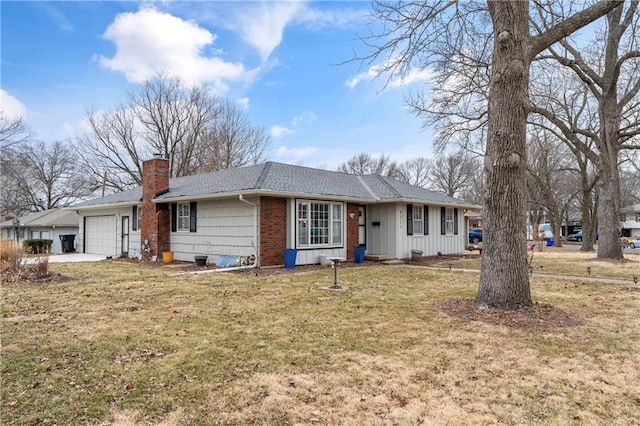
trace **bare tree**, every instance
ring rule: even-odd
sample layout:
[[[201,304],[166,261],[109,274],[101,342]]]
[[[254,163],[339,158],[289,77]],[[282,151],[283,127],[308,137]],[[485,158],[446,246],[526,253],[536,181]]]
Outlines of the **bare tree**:
[[[204,130],[199,146],[199,155],[195,158],[197,170],[204,172],[234,168],[258,164],[265,161],[267,157],[267,152],[270,145],[270,139],[263,129],[252,125],[246,112],[236,104],[227,100],[221,103],[220,110],[212,124]]]
[[[482,173],[482,167],[479,161],[467,153],[460,152],[451,154],[437,156],[429,174],[430,179],[429,188],[453,197],[461,197],[464,192],[469,193],[477,181],[476,175]]]
[[[391,160],[389,156],[382,154],[377,158],[367,153],[361,153],[356,155],[355,155],[345,163],[341,164],[337,169],[341,172],[360,175],[375,174],[396,178],[401,176],[401,172],[397,163]]]
[[[429,172],[434,167],[433,160],[425,157],[419,157],[407,160],[399,165],[400,173],[398,179],[410,184],[426,188],[429,186],[430,180]]]
[[[606,17],[606,29],[589,47],[580,49],[568,39],[560,40],[561,48],[549,48],[550,57],[576,73],[597,102],[597,114],[599,125],[597,132],[589,132],[588,137],[594,140],[598,151],[593,155],[598,168],[599,178],[598,182],[600,202],[598,213],[599,238],[598,251],[598,258],[619,259],[623,257],[622,250],[619,243],[620,227],[620,187],[618,163],[620,151],[624,149],[640,149],[640,143],[637,138],[640,134],[640,63],[640,52],[638,27],[640,23],[639,1],[634,0],[609,12]],[[540,16],[543,24],[536,26],[541,35],[548,31],[545,18],[549,15],[541,11]],[[550,114],[544,116],[560,127],[563,123],[557,123]],[[546,114],[544,110],[534,110],[541,114]]]
[[[15,155],[14,160],[4,171],[2,178],[3,185],[7,190],[3,199],[3,210],[11,211],[20,214],[67,206],[93,193],[95,189],[79,170],[79,165],[75,151],[71,146],[58,142],[49,145],[42,142],[35,142],[30,144],[23,144],[19,153]]]
[[[34,136],[34,133],[22,118],[8,118],[0,108],[0,212],[3,217],[9,215],[21,214],[23,211],[21,205],[17,200],[19,197],[15,188],[17,183],[13,180],[12,175],[14,167],[18,165],[18,155],[24,146],[28,144]]]
[[[10,118],[6,116],[4,112],[0,108],[0,151],[3,157],[10,150],[16,146],[29,141],[30,139],[34,137],[34,133],[23,118]]]
[[[538,66],[537,73],[532,86],[531,109],[534,113],[529,116],[530,123],[536,128],[562,142],[569,149],[573,162],[572,170],[577,174],[579,191],[576,196],[580,204],[581,220],[583,235],[581,251],[593,251],[596,234],[596,216],[597,206],[593,204],[596,197],[595,192],[598,174],[594,169],[597,159],[595,148],[596,142],[592,136],[597,134],[597,108],[589,97],[582,84],[565,70]],[[553,85],[546,84],[549,81],[555,81]]]
[[[526,190],[523,184],[526,174],[526,127],[529,110],[529,74],[530,66],[535,57],[555,43],[621,5],[623,1],[603,1],[561,20],[544,32],[537,35],[530,34],[530,10],[528,1],[487,1],[489,17],[476,2],[463,3],[451,0],[429,2],[375,2],[373,16],[385,24],[381,32],[365,40],[373,50],[364,60],[372,62],[380,58],[386,59],[380,71],[402,76],[416,66],[423,68],[428,64],[441,63],[454,68],[453,59],[468,51],[469,39],[479,33],[468,29],[480,27],[483,23],[472,19],[483,19],[492,29],[491,66],[488,101],[488,119],[485,164],[485,192],[484,203],[485,241],[479,287],[475,303],[484,307],[530,308],[532,304],[526,260],[525,229]],[[476,6],[480,12],[465,13],[465,9]]]
[[[86,120],[90,129],[77,137],[77,148],[85,168],[95,181],[103,182],[103,188],[113,192],[141,185],[142,161],[156,155],[160,155],[170,160],[170,173],[172,177],[188,175],[200,172],[256,164],[265,160],[270,141],[263,129],[251,125],[246,113],[234,104],[220,100],[203,86],[185,87],[179,78],[170,78],[161,74],[147,81],[134,92],[129,93],[127,103],[110,112],[88,110]]]
[[[561,229],[563,214],[567,207],[577,195],[576,191],[571,178],[575,169],[572,156],[568,148],[550,132],[544,129],[533,127],[530,132],[530,141],[528,145],[528,166],[527,173],[529,186],[530,204],[537,204],[536,209],[542,207],[550,224],[554,239],[554,246],[561,247]]]

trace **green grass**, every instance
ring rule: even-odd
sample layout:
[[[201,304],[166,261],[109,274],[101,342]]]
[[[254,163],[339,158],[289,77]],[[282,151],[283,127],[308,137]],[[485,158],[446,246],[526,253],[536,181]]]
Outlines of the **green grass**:
[[[280,275],[258,276],[243,274],[173,275],[171,270],[126,263],[104,262],[87,264],[50,264],[50,268],[74,279],[63,283],[4,285],[2,289],[2,423],[8,425],[39,424],[409,424],[427,423],[476,424],[632,424],[640,422],[640,318],[640,292],[628,290],[625,286],[533,277],[531,290],[536,301],[551,303],[586,320],[584,326],[532,332],[453,318],[441,312],[437,306],[446,299],[474,297],[478,274],[383,266],[344,268],[339,271],[340,285],[349,289],[343,293],[321,290],[332,283],[332,269],[300,273],[295,270]]]

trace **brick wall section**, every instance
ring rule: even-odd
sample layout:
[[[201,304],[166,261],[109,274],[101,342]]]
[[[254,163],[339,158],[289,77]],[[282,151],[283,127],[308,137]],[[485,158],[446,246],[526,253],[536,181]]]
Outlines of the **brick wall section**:
[[[169,187],[169,160],[162,158],[154,158],[143,162],[143,183],[142,187],[143,197],[143,209],[141,221],[141,242],[147,239],[150,245],[152,255],[159,255],[164,251],[170,251],[170,212],[168,204],[157,204],[153,203],[156,193]]]
[[[284,198],[268,197],[260,197],[260,266],[267,266],[284,265],[284,256],[283,252],[286,247],[287,213],[287,200]]]
[[[358,204],[348,203],[347,206],[347,213],[346,217],[347,223],[347,239],[346,237],[347,245],[347,259],[354,260],[354,252],[353,248],[358,245],[359,237],[359,208]],[[351,218],[351,214],[353,214],[353,219]]]

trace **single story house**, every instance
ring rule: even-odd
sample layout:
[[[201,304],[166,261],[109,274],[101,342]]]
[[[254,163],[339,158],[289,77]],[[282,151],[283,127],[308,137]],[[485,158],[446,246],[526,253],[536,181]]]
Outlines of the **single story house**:
[[[75,211],[71,211],[58,208],[31,213],[25,216],[9,219],[0,223],[0,228],[2,231],[2,239],[6,239],[13,240],[21,244],[25,239],[49,239],[53,240],[51,251],[53,253],[59,253],[63,252],[63,243],[60,236],[74,236],[65,238],[73,239],[72,247],[65,245],[66,251],[71,251],[75,250],[75,244],[79,230],[80,215]]]
[[[621,209],[621,219],[622,237],[640,237],[640,204],[637,204]]]
[[[110,256],[138,256],[143,252],[158,256],[167,251],[173,252],[174,260],[194,261],[194,256],[207,254],[209,262],[216,263],[219,255],[242,256],[256,256],[259,266],[283,265],[285,249],[297,249],[296,264],[318,264],[321,256],[354,259],[354,246],[365,246],[367,254],[389,255],[395,258],[410,258],[412,250],[420,250],[425,255],[463,253],[467,244],[465,210],[479,207],[467,202],[379,175],[355,175],[273,162],[191,176],[169,178],[169,161],[163,158],[154,158],[143,162],[143,186],[87,201],[72,207],[80,216],[79,251]]]

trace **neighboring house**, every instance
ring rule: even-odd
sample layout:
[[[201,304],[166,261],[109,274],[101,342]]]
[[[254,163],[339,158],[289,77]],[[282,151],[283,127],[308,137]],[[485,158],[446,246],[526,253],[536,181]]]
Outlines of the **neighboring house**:
[[[61,209],[52,209],[33,213],[14,219],[6,220],[0,224],[2,231],[2,238],[16,241],[21,244],[25,239],[49,239],[53,240],[51,251],[53,253],[61,253],[63,248],[60,235],[73,235],[74,242],[77,242],[77,236],[79,233],[79,215],[76,211],[72,211]]]
[[[640,237],[640,204],[637,204],[621,209],[621,219],[622,237]]]
[[[361,176],[271,162],[253,166],[169,179],[169,164],[167,159],[155,158],[144,162],[142,187],[83,202],[73,207],[80,215],[79,251],[110,256],[139,256],[147,240],[150,254],[159,256],[162,252],[172,251],[176,260],[193,261],[195,255],[209,255],[209,262],[216,262],[219,255],[256,256],[260,266],[282,265],[284,248],[298,249],[296,264],[319,264],[321,255],[354,259],[354,246],[365,245],[368,254],[390,255],[395,258],[410,258],[412,250],[421,250],[426,255],[463,253],[466,245],[465,209],[479,207],[463,201],[379,175]]]

